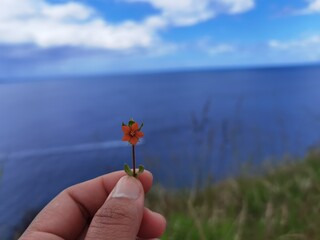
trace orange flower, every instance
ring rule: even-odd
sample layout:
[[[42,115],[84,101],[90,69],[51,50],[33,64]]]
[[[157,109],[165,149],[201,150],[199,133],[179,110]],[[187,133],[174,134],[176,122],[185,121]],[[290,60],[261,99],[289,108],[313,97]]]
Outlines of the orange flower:
[[[144,135],[144,133],[140,131],[138,123],[134,122],[131,126],[129,123],[129,126],[125,125],[122,125],[122,130],[124,133],[124,137],[123,135],[122,141],[127,141],[133,145],[135,145],[138,143],[139,139],[143,137]]]

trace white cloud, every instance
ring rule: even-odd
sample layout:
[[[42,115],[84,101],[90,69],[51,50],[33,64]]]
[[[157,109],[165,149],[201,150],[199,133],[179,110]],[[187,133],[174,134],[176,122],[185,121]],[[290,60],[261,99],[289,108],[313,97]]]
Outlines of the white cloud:
[[[159,33],[162,29],[169,28],[173,26],[187,26],[196,24],[214,17],[218,14],[237,14],[248,11],[254,7],[254,0],[122,0],[128,2],[146,2],[150,4],[155,8],[160,10],[160,14],[149,16],[140,22],[130,21],[124,21],[119,24],[110,24],[104,19],[92,8],[81,3],[71,2],[56,4],[51,4],[43,0],[0,0],[0,44],[32,44],[43,48],[64,46],[68,46],[90,48],[100,48],[110,50],[119,50],[124,51],[139,48],[149,48],[157,46],[161,43]]]
[[[289,41],[283,41],[273,40],[269,41],[269,45],[271,48],[283,50],[294,49],[299,48],[303,48],[316,47],[314,46],[320,47],[320,35],[315,35],[310,37],[302,39]]]
[[[306,7],[302,9],[297,11],[297,14],[305,14],[320,13],[320,0],[308,0],[309,3],[308,3],[307,7]]]
[[[42,0],[0,0],[0,43],[9,44],[23,44],[28,43],[43,47],[71,46],[80,47],[99,48],[117,50],[124,50],[132,48],[140,47],[144,48],[152,46],[157,40],[155,31],[161,24],[156,22],[155,19],[146,19],[146,21],[141,23],[127,21],[117,25],[111,25],[101,18],[98,15],[93,9],[85,5],[72,2],[57,5],[49,4]]]
[[[280,51],[289,55],[293,55],[298,57],[299,58],[304,58],[307,60],[319,60],[320,58],[320,35],[314,35],[312,36],[296,40],[286,41],[270,40],[268,44],[269,47],[274,50],[279,51]]]
[[[217,2],[219,2],[226,7],[226,12],[230,14],[236,14],[240,13],[245,12],[253,8],[255,4],[253,0],[220,0]]]
[[[151,4],[155,8],[160,10],[162,19],[168,24],[178,26],[187,26],[196,24],[214,17],[218,14],[237,14],[245,12],[253,8],[255,4],[253,0],[124,0],[130,2],[145,2]]]
[[[90,7],[85,6],[72,2],[69,3],[57,5],[49,5],[47,4],[43,5],[41,13],[46,17],[51,19],[60,20],[85,20],[89,18],[90,18],[90,16],[94,15],[94,10],[89,8]]]
[[[210,38],[204,38],[202,39],[201,39],[195,44],[197,48],[206,53],[209,55],[213,55],[211,56],[222,54],[235,52],[236,51],[236,47],[234,45],[227,43],[217,43],[213,42]]]
[[[216,14],[212,10],[207,8],[207,0],[174,0],[176,1],[170,0],[126,0],[129,2],[146,2],[150,4],[155,8],[161,10],[161,17],[167,25],[184,26],[193,25],[197,23],[208,19],[214,16]]]
[[[225,53],[230,53],[235,51],[235,50],[234,46],[233,46],[229,44],[217,44],[219,45],[212,46],[207,49],[208,53],[211,55],[215,55]]]

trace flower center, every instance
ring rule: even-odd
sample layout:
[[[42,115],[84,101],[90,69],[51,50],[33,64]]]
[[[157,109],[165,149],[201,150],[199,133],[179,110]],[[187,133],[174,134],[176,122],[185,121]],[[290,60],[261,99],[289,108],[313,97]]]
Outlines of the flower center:
[[[131,131],[130,134],[133,138],[135,135],[135,131]]]

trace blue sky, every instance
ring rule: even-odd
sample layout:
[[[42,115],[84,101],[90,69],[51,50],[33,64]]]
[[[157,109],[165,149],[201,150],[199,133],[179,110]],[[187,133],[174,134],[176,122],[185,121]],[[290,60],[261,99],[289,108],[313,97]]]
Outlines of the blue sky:
[[[320,62],[320,0],[156,0],[81,0],[77,1],[59,0],[0,0],[0,77],[71,75],[136,72],[196,68],[248,67],[278,65],[316,63]]]

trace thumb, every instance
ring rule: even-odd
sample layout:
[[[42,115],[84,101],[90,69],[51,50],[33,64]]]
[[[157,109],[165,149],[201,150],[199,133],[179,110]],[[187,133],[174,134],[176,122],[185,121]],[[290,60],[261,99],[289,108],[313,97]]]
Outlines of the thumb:
[[[144,192],[142,184],[135,177],[123,176],[118,182],[103,205],[97,212],[93,218],[88,230],[86,237],[86,239],[107,240],[115,239],[124,240],[135,240],[139,230],[143,215],[144,207]]]

